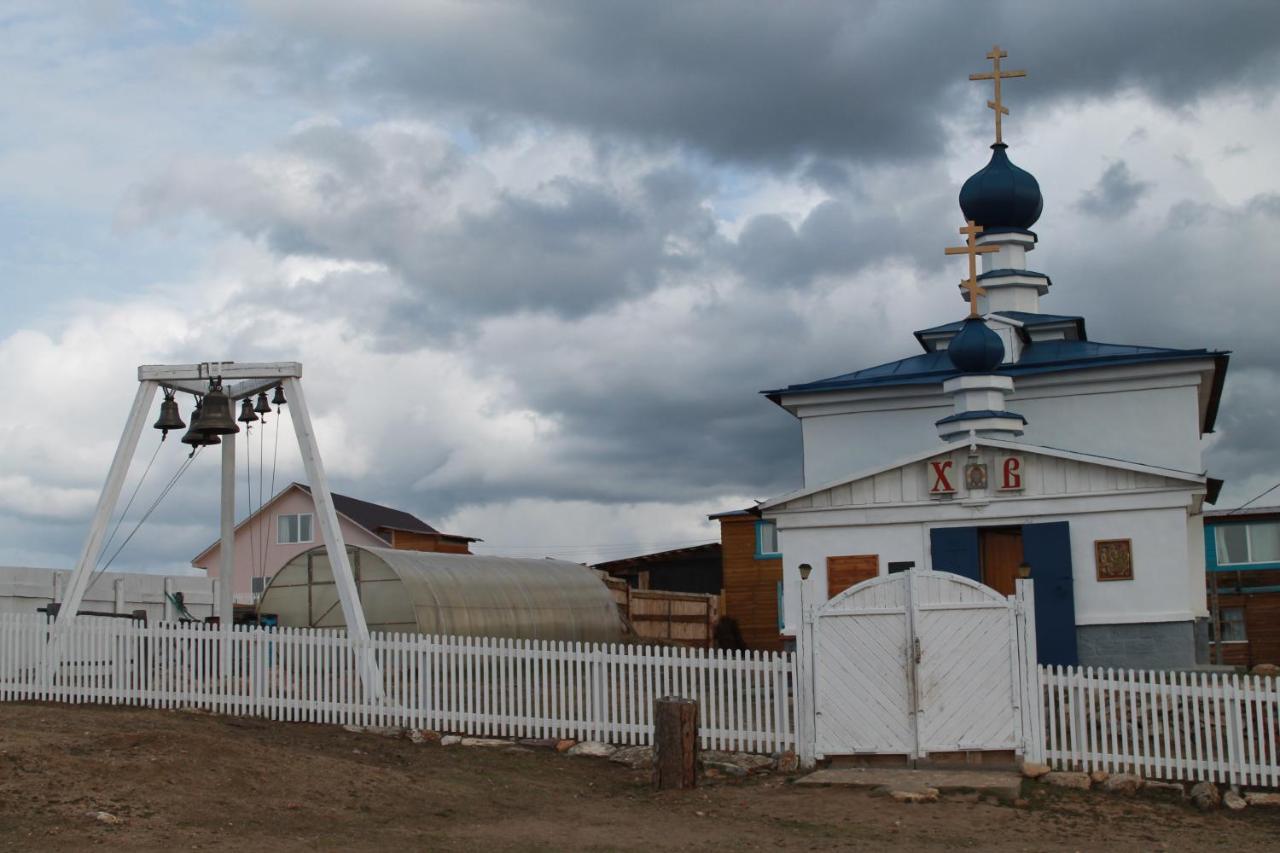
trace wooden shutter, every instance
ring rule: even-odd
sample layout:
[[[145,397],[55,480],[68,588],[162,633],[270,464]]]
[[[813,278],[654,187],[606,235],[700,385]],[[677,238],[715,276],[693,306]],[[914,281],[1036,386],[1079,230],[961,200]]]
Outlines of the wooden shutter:
[[[828,556],[827,563],[828,598],[833,597],[853,585],[877,576],[879,572],[879,564],[878,555],[854,555],[850,556]]]

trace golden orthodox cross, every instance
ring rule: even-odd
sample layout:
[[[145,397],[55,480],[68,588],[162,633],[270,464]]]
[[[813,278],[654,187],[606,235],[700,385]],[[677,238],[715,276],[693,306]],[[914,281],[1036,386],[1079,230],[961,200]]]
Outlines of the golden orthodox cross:
[[[978,307],[978,296],[985,296],[987,291],[978,284],[976,264],[977,255],[997,252],[1000,247],[993,245],[977,245],[976,236],[985,230],[972,220],[968,220],[966,226],[960,228],[958,232],[967,235],[966,245],[958,247],[945,247],[945,255],[956,255],[963,254],[968,256],[969,274],[967,279],[961,282],[961,286],[968,290],[970,309],[969,317],[973,318],[979,316]]]
[[[997,44],[985,57],[993,61],[993,70],[989,72],[973,73],[969,75],[969,80],[994,80],[994,100],[987,100],[987,106],[995,111],[995,118],[996,144],[1002,144],[1002,115],[1009,115],[1009,110],[1003,104],[1001,100],[1001,79],[1027,76],[1025,70],[1012,71],[1000,70],[1000,60],[1007,57],[1007,52],[1001,50]]]

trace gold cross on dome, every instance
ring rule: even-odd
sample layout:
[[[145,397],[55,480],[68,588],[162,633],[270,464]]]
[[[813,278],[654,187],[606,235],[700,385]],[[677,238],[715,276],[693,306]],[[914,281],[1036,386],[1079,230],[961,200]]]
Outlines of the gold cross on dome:
[[[944,251],[946,255],[958,255],[963,254],[968,256],[969,276],[960,283],[968,292],[968,299],[970,307],[969,317],[978,317],[978,296],[985,296],[987,291],[978,284],[976,263],[977,255],[990,253],[999,251],[999,247],[994,245],[977,245],[976,236],[985,230],[972,220],[968,220],[966,226],[960,228],[959,233],[967,235],[966,245],[957,247],[946,247]]]
[[[1027,76],[1025,70],[1012,71],[1000,70],[1000,60],[1007,57],[1007,52],[1002,51],[997,44],[985,57],[993,62],[993,70],[989,72],[973,73],[969,75],[969,80],[994,80],[994,100],[987,100],[987,106],[995,111],[995,122],[996,144],[1002,144],[1002,115],[1009,115],[1009,110],[1003,104],[1001,100],[1001,79]]]

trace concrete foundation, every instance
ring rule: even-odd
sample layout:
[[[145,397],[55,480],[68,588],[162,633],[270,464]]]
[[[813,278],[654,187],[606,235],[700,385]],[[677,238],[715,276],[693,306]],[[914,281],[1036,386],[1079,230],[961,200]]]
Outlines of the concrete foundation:
[[[1200,658],[1200,638],[1195,623],[1191,621],[1169,622],[1087,625],[1076,626],[1079,661],[1081,666],[1145,669],[1181,669],[1194,667]]]

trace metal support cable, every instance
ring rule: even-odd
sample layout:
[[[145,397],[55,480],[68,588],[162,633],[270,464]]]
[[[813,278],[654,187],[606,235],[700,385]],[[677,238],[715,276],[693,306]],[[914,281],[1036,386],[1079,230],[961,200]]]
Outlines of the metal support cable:
[[[102,568],[98,570],[90,579],[88,587],[92,585],[97,576],[105,572],[124,549],[179,480],[203,448],[197,446],[193,451],[192,455],[187,458],[138,521],[132,530]]]

